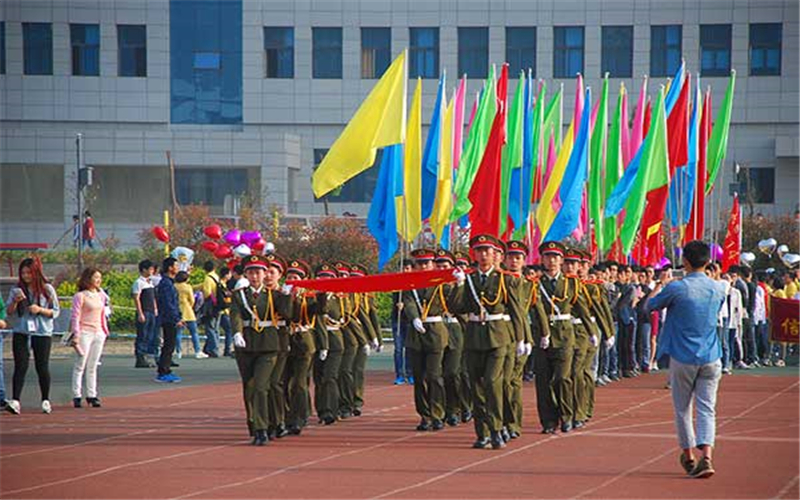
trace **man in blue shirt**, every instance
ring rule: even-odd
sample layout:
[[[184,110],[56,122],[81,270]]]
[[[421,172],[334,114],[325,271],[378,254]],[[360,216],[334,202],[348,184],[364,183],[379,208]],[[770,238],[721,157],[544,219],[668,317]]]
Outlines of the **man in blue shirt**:
[[[721,284],[707,277],[703,271],[710,261],[710,247],[701,241],[691,241],[683,247],[683,259],[686,275],[682,280],[665,283],[658,282],[646,306],[649,311],[667,309],[666,320],[659,339],[658,356],[670,355],[670,378],[678,439],[683,452],[680,456],[680,462],[687,474],[695,478],[707,478],[714,474],[712,455],[716,429],[715,410],[718,386],[722,371],[721,360],[722,353],[720,341],[717,335],[717,317],[726,295]],[[692,417],[693,401],[697,406],[697,432],[696,437]],[[702,454],[700,461],[695,461],[692,449],[696,446]]]
[[[165,258],[162,265],[162,278],[156,288],[157,303],[163,334],[163,344],[158,364],[158,374],[155,381],[169,383],[180,382],[181,378],[171,372],[173,352],[175,348],[177,329],[184,326],[178,303],[178,294],[174,284],[174,279],[179,269],[179,263],[174,257]]]

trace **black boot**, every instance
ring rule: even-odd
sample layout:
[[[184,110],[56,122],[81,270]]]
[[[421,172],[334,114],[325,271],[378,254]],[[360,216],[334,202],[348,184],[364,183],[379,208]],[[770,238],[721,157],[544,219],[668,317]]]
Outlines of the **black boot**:
[[[82,402],[81,398],[73,398],[73,404],[75,408],[81,408],[82,406]]]
[[[500,432],[492,431],[491,434],[491,445],[492,449],[501,449],[506,447],[505,441],[503,439]]]
[[[267,444],[268,440],[267,432],[262,429],[255,431],[255,436],[253,441],[253,445],[259,446],[263,446]]]
[[[101,403],[99,399],[100,398],[93,397],[95,398],[88,398],[87,396],[86,400],[88,405],[92,407],[97,408],[101,407]]]

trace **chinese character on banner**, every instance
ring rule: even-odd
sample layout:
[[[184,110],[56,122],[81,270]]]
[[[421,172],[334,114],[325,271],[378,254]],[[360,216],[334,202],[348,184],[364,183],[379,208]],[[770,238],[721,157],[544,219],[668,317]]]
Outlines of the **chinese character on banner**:
[[[771,340],[778,342],[800,343],[800,301],[791,299],[784,299],[771,297],[770,307],[771,335]]]

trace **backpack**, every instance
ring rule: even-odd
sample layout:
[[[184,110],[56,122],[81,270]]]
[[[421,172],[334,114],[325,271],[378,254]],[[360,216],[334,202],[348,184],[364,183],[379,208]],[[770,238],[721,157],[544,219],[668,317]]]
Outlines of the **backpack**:
[[[229,308],[232,302],[232,292],[228,290],[228,288],[215,278],[211,277],[216,285],[216,292],[212,299],[213,304],[210,310],[212,315],[216,316],[221,311]]]

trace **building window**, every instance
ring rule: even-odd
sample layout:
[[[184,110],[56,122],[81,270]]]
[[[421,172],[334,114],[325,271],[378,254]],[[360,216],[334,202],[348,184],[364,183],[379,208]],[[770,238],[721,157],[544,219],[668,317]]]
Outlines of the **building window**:
[[[118,37],[118,76],[125,77],[147,77],[147,71],[146,30],[146,25],[117,25]]]
[[[70,24],[71,49],[72,61],[72,76],[99,76],[100,29],[98,24]]]
[[[240,124],[242,120],[242,0],[170,0],[170,72],[171,122],[178,124]]]
[[[409,28],[410,39],[409,50],[409,78],[422,78],[435,79],[439,77],[439,28]]]
[[[775,203],[775,168],[743,168],[739,174],[739,180],[741,184],[740,192],[744,193],[743,202],[761,204],[770,204]]]
[[[716,24],[714,25],[700,25],[701,76],[728,76],[731,68],[731,24]]]
[[[183,205],[194,204],[200,204],[215,207],[220,207],[224,206],[226,196],[238,197],[247,193],[248,185],[248,177],[246,169],[217,168],[213,169],[187,169],[177,168],[175,172],[175,179],[176,195],[178,203]]]
[[[749,39],[750,41],[750,75],[757,76],[781,75],[782,40],[782,23],[755,23],[750,25]]]
[[[29,75],[53,75],[53,69],[52,23],[23,23],[23,42],[24,64],[24,74]]]
[[[313,78],[322,79],[342,79],[342,28],[312,28],[313,62]]]
[[[536,76],[536,27],[506,27],[506,60],[509,64],[509,75],[517,75],[522,71],[532,70],[532,77]]]
[[[5,22],[0,22],[0,74],[5,74],[6,70],[5,37]]]
[[[326,201],[330,203],[367,203],[371,202],[377,180],[383,149],[379,149],[376,154],[375,161],[372,166],[349,180],[344,184],[321,198],[314,199],[318,202]],[[320,149],[314,148],[314,170],[318,167],[327,153],[329,149]]]
[[[553,58],[554,64],[553,73],[555,78],[572,78],[576,77],[577,73],[582,73],[584,64],[584,26],[568,26],[566,27],[554,27],[554,45]]]
[[[361,77],[365,79],[375,79],[380,78],[389,66],[391,61],[391,28],[361,28]]]
[[[665,77],[674,75],[680,65],[682,56],[682,25],[662,25],[660,26],[651,26],[650,72],[650,75],[654,77]]]
[[[633,56],[633,26],[602,26],[602,35],[601,72],[601,78],[607,71],[612,78],[629,78],[632,76]]]
[[[294,28],[290,27],[264,27],[263,31],[264,37],[265,73],[265,78],[275,78],[290,79],[294,78]]]
[[[466,75],[472,78],[486,78],[488,74],[489,60],[489,32],[487,27],[462,27],[458,29],[458,65],[459,75]]]

